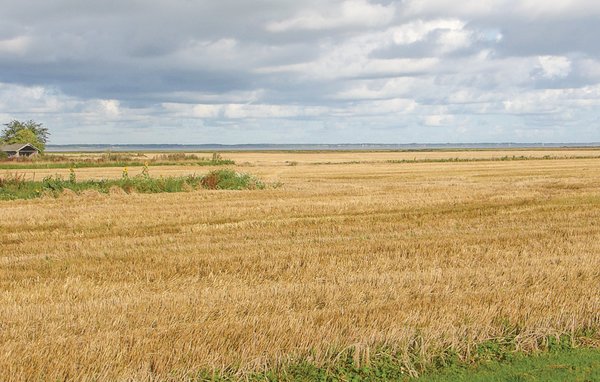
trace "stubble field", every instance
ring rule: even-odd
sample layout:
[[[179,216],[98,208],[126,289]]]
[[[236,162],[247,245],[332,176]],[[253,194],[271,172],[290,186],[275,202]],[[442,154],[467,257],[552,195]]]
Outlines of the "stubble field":
[[[236,191],[198,191],[172,194],[84,195],[0,202],[0,380],[159,380],[192,377],[201,371],[224,370],[241,377],[265,369],[275,370],[300,360],[327,367],[349,351],[357,364],[367,364],[383,349],[396,355],[407,375],[414,375],[437,355],[451,351],[467,359],[479,343],[509,337],[518,349],[530,351],[546,347],[549,338],[565,335],[586,346],[599,347],[600,305],[600,158],[421,163],[387,163],[388,157],[365,160],[365,153],[268,154],[268,152],[231,155],[240,169],[283,186],[264,190]],[[207,172],[207,167],[151,167],[151,175],[175,175]],[[78,169],[79,178],[119,177],[120,168]],[[66,174],[68,170],[23,170],[41,177],[45,172]],[[435,153],[453,159],[462,153]]]

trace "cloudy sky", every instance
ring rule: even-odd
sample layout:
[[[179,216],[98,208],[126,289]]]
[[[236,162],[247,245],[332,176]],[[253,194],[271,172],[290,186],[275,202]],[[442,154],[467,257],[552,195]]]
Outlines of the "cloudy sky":
[[[600,2],[595,0],[340,0],[0,0],[0,121],[35,119],[51,129],[51,143],[304,143],[600,142]]]

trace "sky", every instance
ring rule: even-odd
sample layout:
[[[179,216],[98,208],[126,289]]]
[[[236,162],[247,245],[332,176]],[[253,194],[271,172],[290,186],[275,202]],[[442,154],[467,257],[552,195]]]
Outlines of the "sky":
[[[384,0],[102,0],[0,0],[0,122],[35,119],[51,130],[50,144],[103,143],[173,144],[344,143],[600,142],[600,2],[596,0]]]

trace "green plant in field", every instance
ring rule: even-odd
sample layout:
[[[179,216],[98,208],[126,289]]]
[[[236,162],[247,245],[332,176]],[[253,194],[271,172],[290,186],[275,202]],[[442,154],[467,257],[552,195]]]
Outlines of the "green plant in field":
[[[458,381],[469,382],[504,381],[542,381],[546,382],[573,381],[600,381],[600,351],[596,349],[571,349],[554,352],[529,355],[520,353],[514,354],[513,358],[509,361],[492,360],[487,362],[470,365],[465,364],[429,371],[420,378],[414,379],[415,382],[423,381],[432,382],[454,382]]]
[[[69,182],[65,182],[60,176],[53,176],[51,175],[44,178],[43,177],[42,184],[42,189],[44,189],[52,192],[57,191],[62,191],[65,187],[65,185]]]
[[[562,350],[558,352],[536,354],[516,353],[511,360],[492,359],[484,362],[470,363],[457,360],[437,365],[417,373],[405,364],[402,355],[388,349],[377,349],[369,362],[361,365],[355,363],[355,350],[351,349],[339,355],[335,362],[325,367],[320,367],[312,363],[301,360],[280,368],[268,370],[249,375],[246,380],[253,381],[399,381],[413,382],[428,381],[432,382],[509,381],[596,381],[600,376],[600,351],[596,349],[582,349]],[[237,381],[235,374],[224,371],[203,371],[198,374],[198,380],[207,381]]]
[[[233,170],[227,169],[217,170],[212,171],[203,177],[201,183],[204,188],[211,189],[227,189],[231,190],[252,189],[263,189],[267,186],[263,182],[248,174],[238,173]]]
[[[118,187],[128,193],[135,191],[139,193],[184,192],[200,189],[229,190],[262,189],[267,187],[262,181],[248,174],[238,173],[232,170],[215,170],[203,176],[192,175],[179,177],[166,177],[152,178],[147,170],[138,176],[130,177],[127,168],[124,168],[121,179],[105,180],[88,180],[77,183],[75,171],[71,169],[67,181],[58,175],[45,177],[41,182],[25,181],[25,175],[11,174],[0,178],[0,200],[27,199],[37,197],[43,194],[48,194],[56,196],[66,189],[76,192],[92,189],[102,193],[108,193],[111,187]]]
[[[141,172],[142,177],[146,178],[147,180],[149,177],[149,173],[148,162],[146,161],[142,170],[142,174]]]
[[[76,176],[75,172],[73,168],[70,168],[69,171],[69,182],[73,184],[77,183],[76,182]]]
[[[197,160],[201,160],[204,158],[200,158],[198,155],[192,154],[188,154],[181,152],[176,152],[174,153],[170,153],[162,154],[155,156],[155,159],[159,161],[186,161]]]
[[[19,175],[16,171],[13,175],[12,173],[7,173],[4,177],[0,177],[0,188],[16,187],[18,188],[23,184],[25,183],[25,174],[23,174]]]

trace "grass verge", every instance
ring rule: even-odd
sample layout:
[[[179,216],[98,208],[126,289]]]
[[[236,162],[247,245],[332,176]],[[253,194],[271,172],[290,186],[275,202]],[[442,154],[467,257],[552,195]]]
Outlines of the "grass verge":
[[[578,381],[582,382],[600,381],[600,348],[563,348],[534,353],[526,353],[508,349],[493,342],[486,342],[477,351],[485,348],[484,353],[491,348],[498,349],[499,353],[487,353],[484,358],[478,358],[481,353],[467,360],[460,360],[456,354],[445,354],[443,362],[430,365],[419,373],[413,369],[419,362],[411,356],[403,356],[387,349],[382,349],[372,354],[368,364],[360,364],[358,360],[363,356],[353,351],[348,351],[342,354],[333,365],[319,367],[309,362],[297,362],[277,370],[270,370],[241,377],[232,372],[202,372],[195,376],[187,375],[186,380],[222,382],[237,381],[241,379],[249,381],[299,381],[303,382],[316,381],[388,381],[423,382],[511,381],[515,382],[538,381]]]
[[[93,190],[103,193],[108,193],[112,190],[121,190],[127,193],[133,192],[142,193],[182,192],[200,189],[227,190],[264,189],[267,185],[250,174],[239,173],[229,169],[216,170],[202,176],[193,175],[177,177],[163,177],[157,178],[149,177],[146,168],[143,174],[135,177],[129,177],[125,169],[121,179],[112,179],[76,181],[73,170],[68,180],[58,176],[49,176],[40,181],[25,180],[25,175],[9,174],[0,179],[0,200],[30,199],[42,196],[56,196],[69,191],[79,193],[86,190]]]
[[[600,349],[569,349],[556,352],[551,352],[532,355],[516,354],[511,361],[493,361],[471,366],[456,366],[443,369],[433,373],[427,374],[415,380],[421,382],[446,382],[450,381],[459,382],[490,382],[511,381],[518,382],[535,381],[556,382],[563,381],[582,382],[600,381]]]

